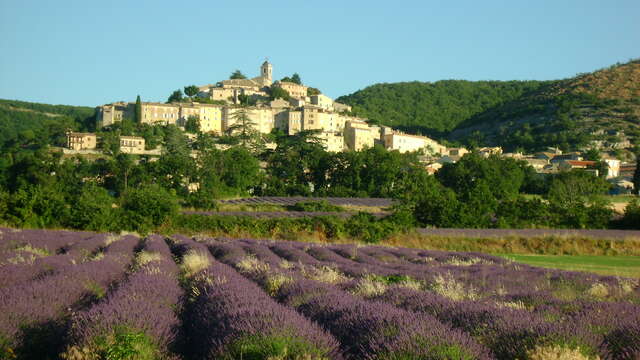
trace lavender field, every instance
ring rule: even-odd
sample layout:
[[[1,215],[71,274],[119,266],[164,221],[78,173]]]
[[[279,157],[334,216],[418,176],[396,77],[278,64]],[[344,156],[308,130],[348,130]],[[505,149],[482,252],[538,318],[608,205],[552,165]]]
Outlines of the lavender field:
[[[346,206],[350,205],[355,206],[388,207],[393,204],[393,200],[388,198],[356,198],[334,197],[299,197],[261,197],[221,200],[220,201],[221,204],[262,204],[285,205],[295,205],[296,203],[310,201],[326,201],[333,205],[342,206]]]
[[[338,245],[244,239],[228,239],[121,235],[60,231],[0,229],[0,359],[445,359],[640,359],[640,287],[637,280],[537,268],[478,253],[461,253],[378,246]]]

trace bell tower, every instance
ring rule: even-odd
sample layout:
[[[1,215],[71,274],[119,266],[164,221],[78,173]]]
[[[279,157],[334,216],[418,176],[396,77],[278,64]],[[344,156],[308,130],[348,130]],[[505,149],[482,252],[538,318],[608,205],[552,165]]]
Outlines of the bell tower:
[[[272,64],[269,63],[268,60],[264,60],[266,61],[261,65],[260,70],[260,75],[268,84],[270,86],[272,82]]]

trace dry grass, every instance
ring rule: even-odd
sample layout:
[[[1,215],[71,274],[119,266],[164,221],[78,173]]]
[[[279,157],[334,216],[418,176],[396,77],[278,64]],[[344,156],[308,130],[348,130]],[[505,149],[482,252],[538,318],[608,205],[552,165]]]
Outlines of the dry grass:
[[[335,284],[343,282],[348,280],[348,277],[338,270],[328,266],[316,267],[311,266],[307,266],[302,269],[302,273],[305,277],[313,280],[331,284]]]
[[[599,299],[603,299],[607,298],[610,294],[609,289],[607,285],[602,283],[597,282],[593,284],[592,284],[590,288],[587,290],[587,294],[592,297]]]
[[[16,265],[19,264],[33,264],[34,262],[38,257],[36,255],[32,254],[25,254],[19,253],[14,256],[14,257],[7,259],[7,263]]]
[[[270,269],[270,265],[259,260],[253,255],[247,255],[240,261],[236,265],[239,271],[243,273],[267,273]]]
[[[450,265],[461,266],[470,266],[478,264],[482,264],[491,265],[493,264],[493,262],[483,259],[475,257],[472,257],[467,259],[457,258],[459,257],[454,257],[445,262],[445,263]]]
[[[206,254],[193,250],[191,250],[184,255],[182,260],[181,267],[182,272],[186,278],[190,278],[210,266],[210,262],[209,258]]]
[[[51,253],[48,249],[34,247],[29,244],[17,248],[16,251],[20,251],[32,254],[39,257],[43,257],[51,255]]]
[[[373,280],[373,279],[366,277],[361,279],[356,286],[352,291],[355,295],[366,297],[372,297],[381,295],[385,293],[387,289],[387,285],[382,282]]]
[[[502,308],[508,308],[512,309],[529,311],[533,309],[532,308],[526,305],[522,300],[517,300],[519,301],[503,302],[496,302],[496,306]]]
[[[140,251],[142,252],[139,252],[136,258],[136,265],[139,267],[143,266],[155,261],[159,261],[162,260],[162,256],[160,253],[154,252],[144,251]]]
[[[576,236],[538,236],[527,237],[523,236],[489,237],[440,236],[426,235],[412,232],[405,234],[399,234],[382,241],[383,245],[435,250],[490,253],[495,254],[534,254],[557,255],[615,255],[640,256],[640,238],[612,239],[607,239]]]
[[[473,287],[465,288],[463,283],[457,281],[450,273],[436,275],[434,282],[430,285],[431,290],[443,296],[456,301],[468,299],[469,300],[477,300],[478,296],[477,292]]]
[[[283,274],[277,273],[276,274],[272,274],[267,277],[264,284],[265,290],[270,296],[275,296],[283,285],[290,283],[295,281],[290,277]]]
[[[586,356],[581,352],[579,348],[573,349],[565,347],[558,345],[552,346],[538,346],[532,349],[527,352],[527,359],[532,360],[599,360],[599,356],[592,357]]]
[[[279,268],[290,270],[288,269],[292,269],[296,266],[293,263],[286,260],[282,260],[279,265],[281,267]]]
[[[105,247],[121,239],[124,235],[120,235],[110,234],[112,235],[108,235],[105,241]]]

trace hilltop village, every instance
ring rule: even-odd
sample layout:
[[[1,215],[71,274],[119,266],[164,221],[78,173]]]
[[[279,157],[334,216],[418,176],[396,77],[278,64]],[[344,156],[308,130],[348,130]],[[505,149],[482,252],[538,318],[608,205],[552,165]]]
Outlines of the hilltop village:
[[[272,81],[273,65],[266,61],[260,67],[260,76],[251,79],[245,78],[224,80],[214,84],[198,86],[198,95],[188,101],[163,103],[151,102],[142,102],[140,122],[153,125],[164,125],[173,124],[183,128],[190,118],[196,118],[201,132],[221,135],[226,133],[241,121],[238,112],[243,111],[254,128],[262,134],[269,134],[274,129],[279,129],[290,135],[307,130],[318,131],[317,137],[321,139],[327,151],[336,152],[351,150],[357,151],[380,143],[388,149],[406,152],[428,149],[433,153],[442,154],[446,153],[446,147],[427,137],[402,133],[389,127],[368,124],[366,119],[351,115],[351,107],[334,101],[316,89],[298,83],[285,81]],[[127,118],[134,119],[136,103],[131,102],[117,102],[97,107],[97,128],[108,127]],[[76,150],[94,150],[98,143],[93,133],[70,133],[68,139],[68,148]],[[133,137],[122,137],[121,142],[122,151],[135,154],[154,154],[144,150],[144,139]],[[272,97],[274,93],[281,94],[276,98]]]
[[[192,96],[165,103],[151,102],[117,102],[97,107],[97,129],[105,129],[126,119],[135,119],[137,111],[139,123],[154,125],[174,125],[184,131],[190,119],[196,121],[200,132],[220,136],[229,133],[243,122],[250,125],[256,132],[265,135],[277,129],[291,136],[303,131],[314,131],[328,152],[357,151],[377,145],[402,153],[419,151],[421,160],[430,173],[435,173],[446,163],[453,163],[470,151],[462,147],[447,147],[428,137],[404,133],[390,127],[370,124],[367,119],[355,116],[350,106],[335,101],[318,90],[287,77],[279,81],[273,81],[273,65],[266,60],[260,67],[258,76],[250,79],[243,76],[196,87]],[[580,169],[597,173],[604,170],[600,161],[588,161],[581,152],[564,153],[555,147],[535,154],[506,153],[499,147],[476,149],[483,156],[498,155],[519,159],[528,163],[540,174],[550,174],[565,170]],[[623,192],[631,191],[632,185],[630,179],[634,166],[605,155],[602,160],[606,166],[607,178]],[[68,132],[66,152],[71,154],[100,153],[100,141],[95,133]],[[159,156],[162,152],[161,146],[149,150],[144,138],[136,136],[119,136],[120,151],[129,154]],[[264,147],[271,148],[276,145],[268,142]],[[194,139],[194,134],[186,134]]]

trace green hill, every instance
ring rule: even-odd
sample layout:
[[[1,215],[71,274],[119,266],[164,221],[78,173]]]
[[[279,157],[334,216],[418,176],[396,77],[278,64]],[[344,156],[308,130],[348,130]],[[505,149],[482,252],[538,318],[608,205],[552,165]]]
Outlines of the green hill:
[[[549,85],[549,82],[535,81],[486,81],[444,80],[433,83],[425,82],[411,82],[375,84],[352,94],[340,97],[336,101],[351,105],[355,113],[381,124],[395,127],[416,129],[423,133],[446,132],[452,130],[461,123],[471,118],[475,115],[510,101],[520,98]]]
[[[64,143],[64,132],[69,129],[73,130],[88,131],[93,130],[95,122],[95,108],[61,105],[52,105],[11,100],[0,99],[0,149],[3,144],[33,142],[43,144],[59,144]]]
[[[632,143],[637,143],[640,136],[640,60],[636,60],[623,64],[618,64],[606,69],[568,79],[555,81],[476,81],[446,80],[433,83],[411,82],[373,85],[336,100],[353,106],[354,112],[375,122],[444,139],[476,145],[491,145],[502,146],[509,150],[521,149],[528,151],[542,149],[548,146],[558,146],[566,150],[584,148],[593,140],[600,140],[612,143],[622,140],[619,135],[606,134],[608,130],[623,131]]]
[[[449,134],[449,138],[490,145],[498,145],[511,149],[537,150],[549,146],[558,146],[566,150],[588,148],[591,141],[598,140],[613,143],[620,142],[626,136],[633,144],[637,144],[640,137],[640,59],[623,64],[615,65],[609,68],[555,82],[535,92],[509,102],[504,103],[477,114],[458,125],[457,129]]]

